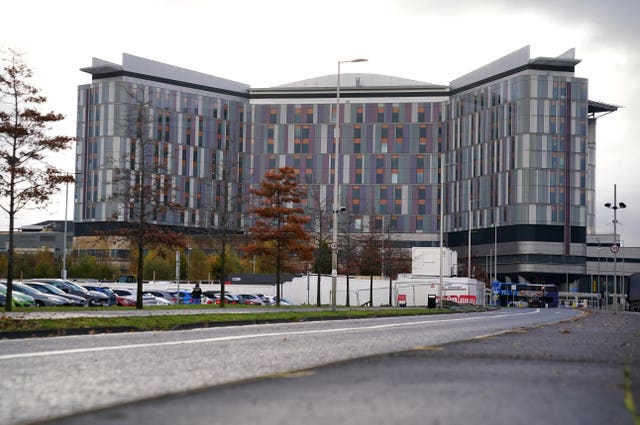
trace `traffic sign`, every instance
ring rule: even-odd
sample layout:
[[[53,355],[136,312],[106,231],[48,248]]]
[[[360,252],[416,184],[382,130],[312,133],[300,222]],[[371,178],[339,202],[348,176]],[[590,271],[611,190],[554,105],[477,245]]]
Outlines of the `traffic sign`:
[[[333,250],[337,250],[338,246],[337,242],[331,242],[330,244],[330,248]]]
[[[610,249],[612,253],[616,253],[619,252],[620,246],[618,244],[615,244],[611,245]]]

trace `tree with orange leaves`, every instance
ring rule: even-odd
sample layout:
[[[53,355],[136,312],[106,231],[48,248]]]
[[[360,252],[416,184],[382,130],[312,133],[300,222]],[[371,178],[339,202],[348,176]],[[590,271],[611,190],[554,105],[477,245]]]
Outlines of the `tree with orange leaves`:
[[[309,263],[313,257],[314,247],[310,244],[311,237],[303,226],[311,219],[307,216],[303,215],[304,209],[298,205],[306,192],[298,186],[296,171],[290,167],[283,167],[277,170],[271,170],[265,174],[259,188],[251,190],[251,194],[256,196],[257,204],[251,207],[249,213],[257,219],[249,230],[254,242],[243,247],[243,251],[250,255],[257,255],[273,262],[276,270],[277,304],[280,305],[281,293],[281,272],[298,272],[309,267]]]

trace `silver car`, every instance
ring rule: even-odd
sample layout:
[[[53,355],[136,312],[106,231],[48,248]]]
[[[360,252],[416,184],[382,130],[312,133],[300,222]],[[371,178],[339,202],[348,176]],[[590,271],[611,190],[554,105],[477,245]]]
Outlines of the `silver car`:
[[[72,304],[71,301],[63,297],[51,294],[41,292],[37,289],[23,283],[17,282],[12,282],[13,290],[17,291],[30,296],[34,298],[37,306],[69,306]]]
[[[65,298],[69,300],[72,306],[88,306],[88,302],[87,299],[76,295],[66,293],[53,285],[41,282],[26,282],[27,285],[36,289],[44,293],[51,294]]]

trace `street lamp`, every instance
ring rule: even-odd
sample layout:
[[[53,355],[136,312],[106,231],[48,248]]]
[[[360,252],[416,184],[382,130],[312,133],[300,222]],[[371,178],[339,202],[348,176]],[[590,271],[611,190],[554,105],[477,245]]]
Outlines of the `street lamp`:
[[[614,312],[618,311],[617,310],[617,305],[618,301],[617,296],[617,268],[616,270],[617,255],[619,248],[617,236],[617,210],[626,208],[626,204],[622,202],[617,202],[617,188],[614,183],[614,199],[613,204],[608,202],[604,204],[605,207],[613,210],[614,218],[613,217],[614,233],[614,240],[613,244],[610,249],[613,253],[614,257],[614,279],[613,283],[614,295]]]
[[[340,141],[340,67],[342,63],[366,62],[367,59],[360,58],[344,61],[338,61],[338,66],[336,92],[336,112],[335,141],[334,156],[335,158],[333,168],[334,175],[333,180],[333,227],[331,249],[332,247],[332,281],[331,304],[331,310],[335,312],[336,306],[337,274],[338,227],[338,213],[341,211],[338,205],[339,201],[338,174],[339,145]]]
[[[445,196],[444,195],[445,188],[444,184],[445,172],[445,167],[452,165],[455,165],[455,163],[450,163],[446,164],[444,161],[444,157],[445,153],[443,151],[442,155],[440,168],[440,185],[439,183],[440,191],[440,229],[439,233],[440,247],[440,260],[439,281],[439,285],[438,294],[440,301],[440,308],[444,307],[443,306],[443,273],[444,251],[443,237],[444,219]]]
[[[467,273],[468,277],[468,281],[470,284],[471,274],[471,256],[472,234],[472,223],[473,219],[472,210],[472,202],[479,202],[479,198],[474,200],[470,199],[468,201],[469,209],[469,213],[468,236],[468,258],[467,256],[468,264],[468,268]]]
[[[64,218],[63,247],[63,264],[61,276],[63,280],[67,280],[67,267],[66,263],[67,241],[67,222],[68,216],[67,218],[68,204],[68,188],[69,182],[66,182],[65,197],[65,214]]]
[[[596,238],[598,245],[597,250],[598,254],[597,269],[597,292],[600,297],[602,297],[601,289],[600,274],[600,258],[601,252],[600,239]]]
[[[65,212],[63,230],[63,261],[61,275],[61,279],[66,280],[67,278],[67,265],[66,256],[67,250],[68,228],[68,202],[69,184],[70,182],[75,183],[75,177],[73,177],[71,181],[67,180],[65,182]],[[66,176],[71,177],[73,176],[70,173]]]

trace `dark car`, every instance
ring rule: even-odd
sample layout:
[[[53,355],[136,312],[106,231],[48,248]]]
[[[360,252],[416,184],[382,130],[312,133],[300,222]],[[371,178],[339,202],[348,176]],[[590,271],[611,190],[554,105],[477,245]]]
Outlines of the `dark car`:
[[[94,291],[99,292],[105,294],[108,298],[108,305],[111,306],[116,305],[116,294],[110,288],[92,285],[81,285],[81,286],[90,291]]]
[[[89,306],[103,306],[108,304],[108,297],[103,293],[94,291],[90,291],[68,280],[56,279],[44,279],[41,278],[29,280],[31,281],[48,283],[58,288],[67,293],[83,297],[83,298],[87,299]]]
[[[47,283],[41,282],[33,282],[29,281],[24,283],[25,284],[38,290],[41,292],[51,294],[58,296],[63,297],[69,300],[72,306],[88,306],[87,298],[71,294],[65,292],[53,285]]]

